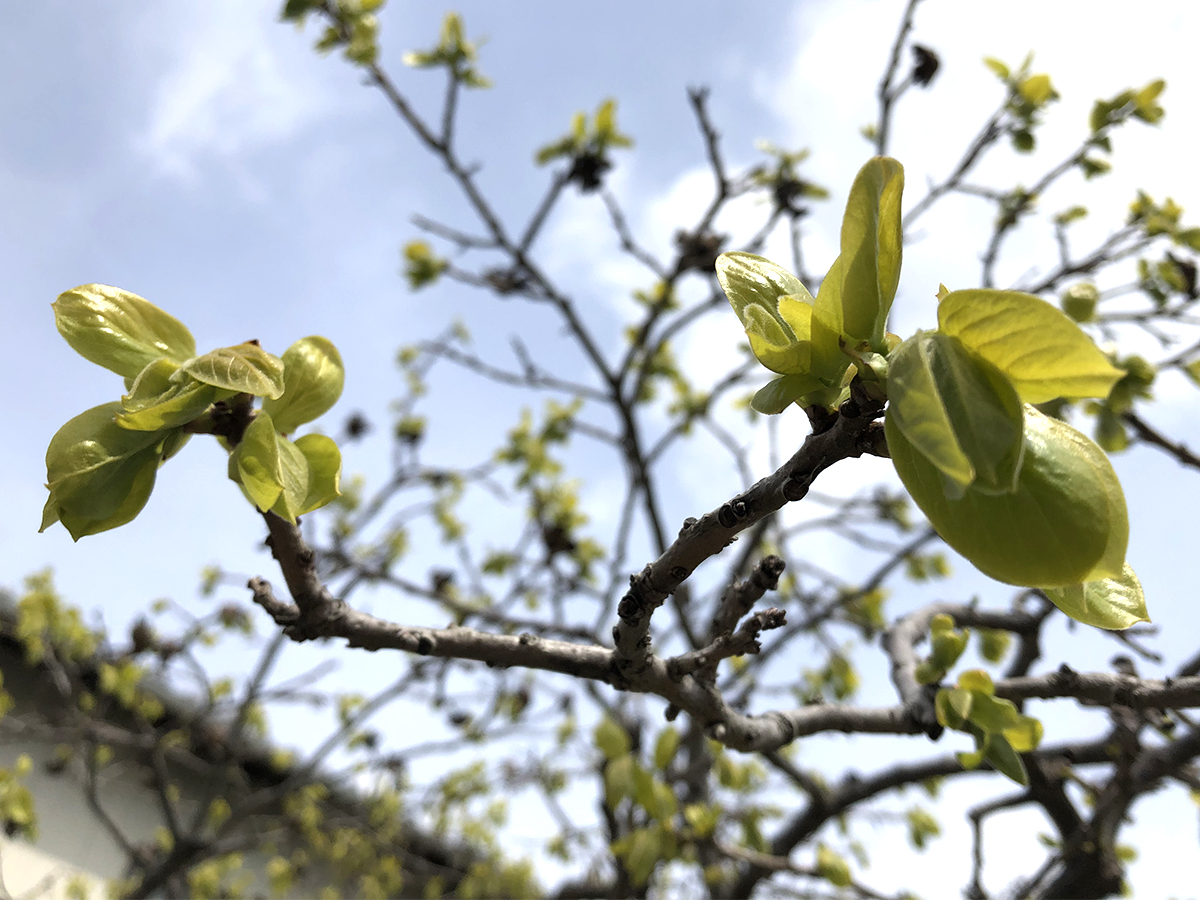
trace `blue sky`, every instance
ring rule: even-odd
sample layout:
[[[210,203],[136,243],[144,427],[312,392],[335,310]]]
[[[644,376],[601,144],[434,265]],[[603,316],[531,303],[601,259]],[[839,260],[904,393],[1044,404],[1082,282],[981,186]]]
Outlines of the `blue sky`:
[[[66,596],[118,627],[158,596],[201,607],[194,590],[200,568],[216,561],[233,571],[274,576],[259,521],[224,474],[223,452],[198,440],[165,468],[147,510],[130,526],[74,544],[60,527],[38,536],[46,443],[62,421],[121,392],[121,380],[77,357],[55,332],[49,303],[62,291],[87,281],[114,284],[143,295],[187,322],[203,349],[257,338],[277,354],[299,336],[320,333],[336,341],[348,363],[346,393],[328,423],[357,408],[381,424],[401,384],[392,362],[396,346],[431,335],[459,315],[501,349],[515,328],[545,329],[544,319],[451,287],[410,295],[399,275],[399,247],[414,235],[413,212],[466,223],[461,202],[378,96],[342,60],[312,53],[313,35],[277,23],[277,3],[211,2],[85,4],[48,0],[10,9],[0,52],[0,266],[5,274],[2,383],[9,385],[7,439],[0,444],[0,583],[16,588],[24,574],[51,565]],[[652,247],[665,250],[674,230],[707,200],[709,178],[683,89],[706,83],[731,165],[753,161],[755,139],[814,149],[805,173],[834,192],[814,217],[807,255],[815,270],[832,260],[845,188],[869,151],[857,130],[875,117],[873,93],[902,5],[894,0],[722,3],[497,4],[476,0],[459,5],[471,34],[486,36],[481,67],[497,86],[463,99],[461,142],[484,166],[479,180],[503,214],[518,218],[531,209],[547,176],[530,162],[534,149],[564,132],[573,113],[615,95],[622,128],[637,139],[635,153],[622,155],[611,182]],[[1015,64],[1031,48],[1064,97],[1047,118],[1045,157],[999,161],[984,171],[1001,178],[1028,178],[1073,146],[1093,99],[1165,76],[1167,119],[1160,128],[1132,127],[1117,137],[1116,176],[1091,184],[1094,228],[1112,227],[1138,186],[1200,211],[1200,175],[1192,162],[1200,76],[1190,59],[1200,13],[1185,3],[1141,3],[1137,17],[1079,19],[1079,5],[1058,0],[984,5],[931,0],[919,9],[915,38],[940,52],[944,66],[933,91],[911,93],[900,104],[893,154],[908,166],[909,203],[926,180],[944,172],[1001,94],[979,58],[992,54]],[[1200,501],[1200,480],[1152,452],[1137,450],[1115,460],[1129,494],[1133,535],[1129,557],[1141,576],[1171,660],[1194,644],[1193,581],[1185,566],[1195,540],[1183,511]],[[541,244],[549,270],[572,281],[600,333],[616,343],[633,273],[617,251],[598,204],[572,198]],[[931,323],[938,281],[964,288],[977,283],[977,249],[989,219],[977,204],[953,201],[927,220],[928,239],[909,247],[893,331]],[[437,108],[441,79],[401,69],[401,52],[433,42],[444,8],[392,0],[382,21],[383,59],[425,112]],[[478,431],[509,425],[514,402],[475,396],[473,382],[450,377],[435,383],[434,401],[450,410],[433,444],[448,463],[473,460],[463,449]],[[695,454],[680,459],[674,506],[684,516],[716,506],[735,482]],[[1165,378],[1151,418],[1176,436],[1200,445],[1193,387]],[[679,355],[694,366],[736,359],[733,321],[704,329]],[[382,473],[387,452],[379,440],[347,449],[346,472]],[[1086,636],[1071,646],[1086,667],[1101,667],[1114,645]],[[887,469],[870,465],[831,474],[824,487],[849,489]],[[1019,278],[1047,240],[1034,234],[1000,280]],[[590,494],[602,519],[606,472],[595,471]],[[387,667],[374,658],[353,661],[355,677]],[[735,232],[754,212],[734,210],[722,227]],[[1156,841],[1145,840],[1140,870],[1152,870]],[[1081,186],[1071,181],[1060,197],[1067,206]]]

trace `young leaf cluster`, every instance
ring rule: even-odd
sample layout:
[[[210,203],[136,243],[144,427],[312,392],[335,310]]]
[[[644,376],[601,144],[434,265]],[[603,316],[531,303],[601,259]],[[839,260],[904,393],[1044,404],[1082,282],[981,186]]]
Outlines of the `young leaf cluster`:
[[[387,0],[295,0],[286,0],[280,17],[285,21],[292,21],[302,24],[311,12],[328,11],[332,21],[316,44],[316,49],[323,54],[342,47],[346,60],[359,65],[369,65],[374,63],[378,56],[378,21],[375,14]]]
[[[492,82],[477,71],[477,43],[466,39],[461,16],[453,11],[444,16],[438,44],[429,50],[408,52],[403,58],[404,64],[418,68],[445,67],[455,81],[469,88],[489,88]]]
[[[61,521],[75,539],[115,528],[134,519],[152,493],[158,468],[180,450],[194,432],[218,435],[230,453],[229,475],[261,511],[272,510],[289,521],[329,502],[339,494],[341,456],[334,440],[312,433],[293,441],[285,436],[328,411],[341,395],[345,373],[339,353],[328,339],[314,335],[297,341],[279,359],[251,341],[197,355],[194,338],[184,324],[145,299],[114,287],[90,283],[63,293],[53,305],[57,327],[70,346],[85,358],[124,377],[127,391],[121,399],[86,410],[63,426],[51,440],[46,456],[48,497],[40,530]],[[255,397],[263,397],[261,410],[251,408]]]
[[[619,131],[616,121],[616,101],[610,98],[601,103],[590,123],[584,112],[577,112],[573,117],[570,131],[560,139],[542,147],[534,154],[537,165],[544,165],[557,159],[564,158],[571,160],[572,166],[566,179],[576,182],[584,192],[593,191],[599,188],[603,176],[612,165],[607,155],[612,148],[630,148],[633,143],[631,138]]]
[[[851,379],[888,400],[885,427],[889,450],[902,482],[942,538],[989,576],[1006,583],[1040,588],[1071,617],[1102,628],[1124,628],[1147,617],[1138,581],[1125,562],[1129,519],[1121,486],[1103,451],[1075,429],[1038,411],[1033,405],[1059,399],[1106,398],[1123,375],[1071,318],[1038,297],[1014,291],[939,289],[938,329],[918,332],[905,341],[886,331],[887,316],[898,285],[902,253],[901,200],[903,169],[895,160],[876,157],[862,167],[851,189],[841,233],[841,253],[814,298],[794,275],[763,258],[743,253],[726,253],[717,261],[717,276],[745,330],[755,357],[778,376],[755,395],[751,406],[761,413],[776,414],[791,405],[836,407],[848,398]],[[1014,89],[1047,100],[1049,94],[1022,81]]]
[[[971,734],[977,747],[974,751],[956,754],[964,768],[973,769],[986,761],[1007,777],[1022,785],[1028,784],[1028,776],[1019,754],[1035,750],[1042,738],[1043,728],[1037,719],[1020,713],[1011,701],[994,697],[995,687],[989,675],[981,670],[969,670],[960,676],[955,687],[939,691],[935,703],[938,722],[945,727]]]

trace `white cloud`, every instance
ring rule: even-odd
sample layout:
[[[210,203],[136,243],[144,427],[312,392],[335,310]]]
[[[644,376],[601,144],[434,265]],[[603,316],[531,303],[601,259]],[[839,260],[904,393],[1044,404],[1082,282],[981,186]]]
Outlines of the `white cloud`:
[[[328,92],[303,64],[311,57],[310,41],[279,26],[270,7],[233,0],[213,0],[199,7],[172,7],[171,15],[162,15],[154,31],[168,46],[167,57],[172,61],[158,83],[144,129],[134,138],[135,146],[159,171],[193,184],[203,163],[215,159],[240,171],[242,156],[288,139],[328,108]]]

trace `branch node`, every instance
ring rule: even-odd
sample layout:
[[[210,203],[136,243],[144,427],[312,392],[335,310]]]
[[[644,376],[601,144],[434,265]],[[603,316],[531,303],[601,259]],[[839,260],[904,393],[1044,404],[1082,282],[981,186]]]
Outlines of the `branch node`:
[[[805,478],[792,477],[783,482],[782,492],[785,499],[792,502],[799,501],[805,497],[810,486],[810,480]]]

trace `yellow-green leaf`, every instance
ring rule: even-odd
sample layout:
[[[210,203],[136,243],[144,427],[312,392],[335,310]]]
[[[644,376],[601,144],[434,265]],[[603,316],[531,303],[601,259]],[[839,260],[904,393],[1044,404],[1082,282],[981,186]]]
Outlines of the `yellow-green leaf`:
[[[984,758],[1001,773],[1015,782],[1023,786],[1028,784],[1028,776],[1023,763],[1003,733],[994,733],[988,735],[986,743],[982,749]]]
[[[46,454],[47,486],[51,492],[43,512],[42,531],[57,521],[62,521],[76,541],[84,535],[111,529],[132,520],[144,506],[152,490],[158,466],[171,431],[146,432],[123,429],[114,422],[114,417],[121,409],[120,403],[112,402],[88,410],[66,423],[52,438]]]
[[[614,808],[624,797],[633,797],[635,790],[635,769],[636,763],[632,755],[627,752],[607,761],[604,771],[606,802],[610,808]]]
[[[303,514],[324,506],[340,495],[341,454],[336,442],[327,436],[316,434],[307,434],[294,441],[295,446],[303,455],[307,463],[309,478],[307,494],[297,514]]]
[[[175,375],[179,368],[178,364],[166,358],[161,358],[147,366],[136,378],[129,392],[122,399],[122,412],[116,416],[116,423],[124,428],[141,431],[154,431],[182,426],[201,416],[214,401],[228,397],[228,392],[185,376],[182,380],[176,380]]]
[[[275,437],[278,449],[279,476],[282,489],[271,511],[288,521],[292,522],[305,510],[307,499],[310,494],[310,473],[306,457],[297,445],[285,437],[276,433]],[[340,467],[340,454],[338,462]]]
[[[854,340],[869,341],[876,352],[884,352],[883,338],[887,316],[898,285],[902,254],[901,201],[904,179],[903,167],[895,159],[875,156],[860,169],[851,188],[842,224],[840,254],[843,271],[841,287],[843,331]]]
[[[829,386],[837,385],[850,364],[850,359],[842,352],[841,345],[843,330],[843,300],[842,287],[845,271],[845,261],[839,256],[834,262],[821,284],[814,302],[814,310],[812,315],[810,344],[811,372]]]
[[[1022,404],[1010,382],[993,364],[967,350],[955,337],[937,332],[921,332],[898,347],[889,357],[887,422],[903,433],[908,441],[943,477],[943,487],[948,497],[958,499],[969,485],[988,493],[1010,493],[1015,489],[1024,449]]]
[[[975,692],[984,697],[991,697],[994,693],[994,684],[987,672],[977,669],[962,671],[957,682],[957,687],[963,690]]]
[[[969,721],[988,733],[997,733],[1016,726],[1019,722],[1019,714],[1014,704],[1010,701],[989,696],[977,691],[973,699],[969,717]]]
[[[949,292],[940,303],[938,310],[939,327],[1000,369],[1011,381],[1025,403],[1039,403],[1058,398],[1105,397],[1122,374],[1068,316],[1040,298],[1020,292],[978,289]]]
[[[1031,716],[1021,715],[1016,724],[1003,730],[1003,734],[1013,750],[1019,753],[1026,753],[1035,750],[1040,744],[1043,734],[1043,725],[1039,720]]]
[[[672,726],[667,726],[659,735],[656,740],[654,754],[654,767],[660,771],[667,768],[673,760],[680,746],[681,738],[679,730]]]
[[[1126,563],[1119,578],[1107,578],[1064,587],[1043,589],[1047,597],[1065,614],[1082,623],[1109,630],[1122,630],[1138,622],[1150,622],[1142,588],[1132,568]]]
[[[284,389],[281,396],[264,400],[262,409],[271,415],[278,432],[286,434],[322,415],[334,405],[342,393],[344,382],[344,368],[340,354],[332,342],[322,336],[310,336],[297,341],[281,356],[284,367]]]
[[[816,377],[809,375],[783,375],[768,383],[755,394],[751,401],[751,407],[758,412],[771,415],[780,413],[793,403],[810,393],[825,387]]]
[[[969,486],[960,499],[947,499],[939,470],[920,453],[890,418],[884,422],[890,453],[900,478],[936,530],[946,542],[990,577],[1011,584],[1039,587],[1062,587],[1122,574],[1128,537],[1128,518],[1123,492],[1105,452],[1078,431],[1027,406],[1025,410],[1025,454],[1014,493],[990,496]]]
[[[848,863],[838,854],[823,843],[818,844],[816,867],[818,874],[837,887],[845,887],[851,883],[851,875]]]
[[[181,363],[195,354],[195,343],[190,331],[180,322],[153,304],[134,294],[108,285],[86,284],[65,292],[52,305],[58,330],[73,349],[88,360],[128,378],[133,378],[154,360],[164,357]]]
[[[611,718],[606,716],[596,726],[593,735],[594,744],[604,755],[607,759],[611,760],[624,755],[630,751],[630,742],[628,734],[622,726]]]
[[[722,253],[716,263],[717,278],[742,323],[757,358],[767,367],[781,374],[808,374],[810,362],[808,344],[813,298],[796,277],[786,270],[763,257],[741,252]]]
[[[264,350],[255,342],[247,342],[235,346],[218,349],[185,362],[176,377],[181,379],[183,375],[190,375],[195,380],[239,393],[245,393],[275,399],[283,395],[285,369],[282,361]]]
[[[279,456],[278,436],[268,413],[260,413],[246,429],[230,460],[231,470],[249,498],[261,512],[269,510],[276,504],[283,490],[283,478]]]
[[[973,696],[972,692],[956,688],[944,688],[938,691],[935,700],[935,710],[938,722],[944,727],[960,730],[970,713]]]

